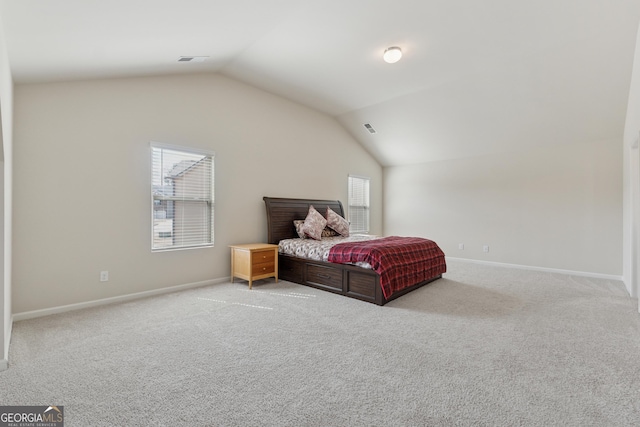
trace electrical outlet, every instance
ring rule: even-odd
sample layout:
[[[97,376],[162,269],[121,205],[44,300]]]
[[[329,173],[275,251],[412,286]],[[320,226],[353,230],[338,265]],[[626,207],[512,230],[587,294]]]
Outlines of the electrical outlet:
[[[484,245],[483,248],[483,252],[489,252],[489,245]]]
[[[109,272],[107,271],[101,271],[100,274],[100,280],[101,282],[105,282],[109,280]]]
[[[463,243],[459,243],[458,248],[460,250],[464,250],[464,245]]]

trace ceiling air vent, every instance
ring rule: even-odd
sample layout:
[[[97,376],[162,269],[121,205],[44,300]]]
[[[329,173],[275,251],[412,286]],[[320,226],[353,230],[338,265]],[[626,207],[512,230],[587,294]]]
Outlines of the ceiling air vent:
[[[365,123],[364,126],[371,134],[375,134],[376,132],[376,131],[369,123]]]
[[[208,58],[210,58],[207,56],[181,56],[178,60],[178,62],[203,62]]]

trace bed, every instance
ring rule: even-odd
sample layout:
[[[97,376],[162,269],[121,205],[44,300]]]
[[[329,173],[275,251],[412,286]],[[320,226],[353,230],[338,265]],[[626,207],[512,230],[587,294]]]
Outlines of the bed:
[[[436,254],[419,261],[423,263],[423,277],[420,281],[403,285],[401,289],[389,289],[386,283],[384,290],[381,284],[381,276],[367,264],[327,262],[326,257],[311,259],[284,253],[281,245],[278,258],[279,270],[278,274],[280,279],[320,289],[382,306],[395,299],[440,278],[446,270],[444,255],[434,242],[429,241],[438,249],[431,249]],[[268,229],[268,243],[278,244],[282,241],[299,238],[295,225],[294,220],[305,220],[311,205],[320,212],[325,212],[328,208],[344,218],[344,210],[340,200],[326,200],[283,198],[264,197]],[[377,244],[383,244],[381,239]]]

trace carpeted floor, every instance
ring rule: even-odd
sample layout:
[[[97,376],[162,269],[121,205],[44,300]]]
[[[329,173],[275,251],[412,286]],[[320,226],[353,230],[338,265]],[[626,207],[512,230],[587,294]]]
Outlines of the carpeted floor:
[[[620,282],[453,262],[449,262],[449,272],[440,280],[381,307],[286,282],[258,281],[249,292],[245,282],[214,286],[14,323],[8,371],[0,372],[0,405],[64,405],[65,426],[540,426],[630,426],[640,424],[640,315]]]

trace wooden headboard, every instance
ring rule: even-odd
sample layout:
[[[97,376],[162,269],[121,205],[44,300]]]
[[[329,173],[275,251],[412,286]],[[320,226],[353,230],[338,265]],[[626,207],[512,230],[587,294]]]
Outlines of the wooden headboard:
[[[335,212],[344,217],[344,212],[342,204],[339,200],[325,200],[303,199],[262,197],[266,206],[268,229],[268,243],[277,245],[280,240],[298,237],[293,222],[295,220],[304,220],[307,215],[310,204],[324,216],[328,206]]]

